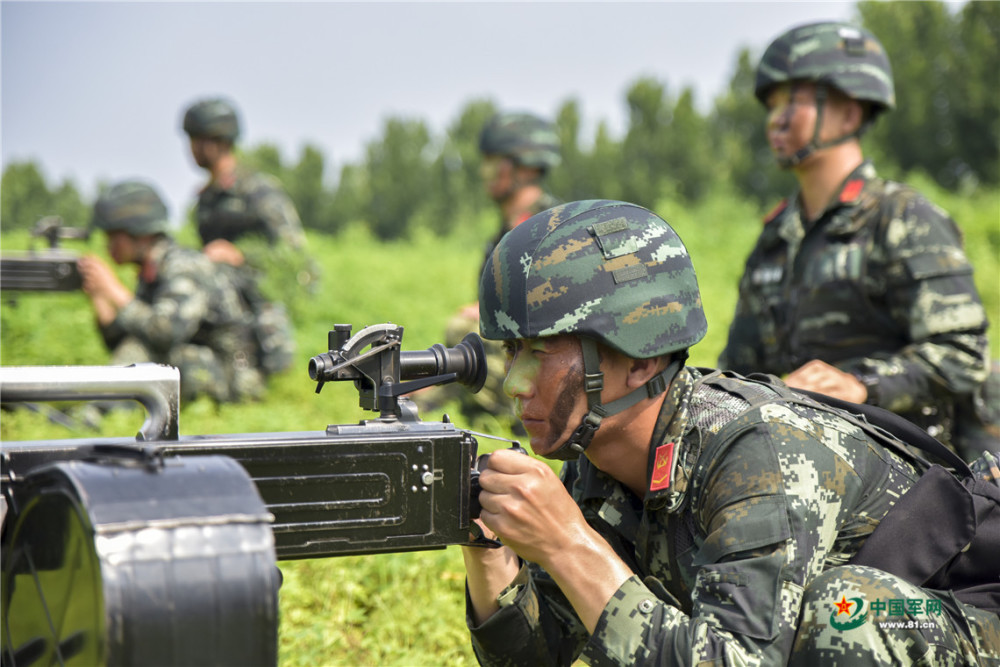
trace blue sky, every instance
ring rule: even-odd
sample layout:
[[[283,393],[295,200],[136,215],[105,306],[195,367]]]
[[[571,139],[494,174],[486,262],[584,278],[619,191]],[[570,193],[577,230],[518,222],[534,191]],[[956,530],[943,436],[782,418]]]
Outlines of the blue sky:
[[[676,93],[684,86],[694,87],[699,105],[706,109],[727,84],[740,47],[759,53],[773,37],[792,25],[814,20],[854,18],[854,2],[655,2],[633,3],[561,2],[365,2],[4,2],[0,4],[0,128],[3,164],[31,159],[41,164],[49,181],[71,178],[84,194],[92,197],[98,182],[139,176],[157,183],[179,221],[204,177],[191,161],[179,121],[187,103],[216,93],[231,97],[240,105],[246,143],[274,142],[287,158],[296,158],[305,142],[320,147],[334,173],[344,161],[357,161],[388,116],[424,119],[434,133],[442,133],[468,100],[487,97],[503,108],[530,110],[550,117],[570,97],[580,102],[587,134],[602,120],[617,134],[624,125],[624,92],[639,76],[655,76]]]

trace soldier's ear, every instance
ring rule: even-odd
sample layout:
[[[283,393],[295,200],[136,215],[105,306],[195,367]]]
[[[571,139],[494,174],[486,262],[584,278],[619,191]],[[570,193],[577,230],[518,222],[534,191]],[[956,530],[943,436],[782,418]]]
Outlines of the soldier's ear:
[[[845,128],[845,134],[853,134],[859,132],[864,125],[868,116],[866,106],[857,100],[849,99],[845,106],[844,122]]]
[[[665,357],[657,357],[646,359],[630,359],[630,363],[629,372],[626,380],[628,388],[637,388],[644,385],[655,376],[664,370],[669,362],[669,356]]]

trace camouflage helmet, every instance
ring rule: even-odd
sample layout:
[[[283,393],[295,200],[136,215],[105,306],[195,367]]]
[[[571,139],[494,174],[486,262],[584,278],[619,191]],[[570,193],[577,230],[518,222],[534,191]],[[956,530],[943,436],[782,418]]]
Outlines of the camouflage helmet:
[[[239,121],[235,107],[229,102],[221,98],[198,101],[188,108],[183,118],[183,130],[191,137],[203,137],[224,140],[234,144],[240,133]]]
[[[859,101],[870,102],[874,114],[895,108],[895,95],[891,66],[882,44],[871,32],[852,24],[839,22],[818,22],[792,28],[774,40],[766,50],[757,69],[754,94],[763,104],[771,87],[782,83],[801,80],[832,86],[851,98]]]
[[[635,204],[606,200],[585,200],[557,206],[531,217],[502,238],[486,264],[480,283],[480,327],[485,339],[535,338],[569,333],[595,339],[632,358],[649,358],[688,349],[704,337],[707,327],[694,268],[684,244],[669,224],[653,213]]]
[[[479,149],[483,155],[498,155],[511,158],[516,164],[544,170],[554,167],[561,163],[560,142],[554,124],[528,113],[503,112],[495,115],[487,122],[480,134]]]
[[[153,187],[141,181],[124,181],[114,185],[100,194],[93,210],[92,226],[107,231],[123,231],[134,236],[142,236],[169,232],[168,211],[161,197]]]

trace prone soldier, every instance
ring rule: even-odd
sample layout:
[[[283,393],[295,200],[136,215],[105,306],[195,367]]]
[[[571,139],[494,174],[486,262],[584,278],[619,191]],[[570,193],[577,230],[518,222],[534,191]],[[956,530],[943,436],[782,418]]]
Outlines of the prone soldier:
[[[136,264],[139,270],[136,291],[129,290],[102,259],[90,254],[77,260],[84,291],[92,302],[97,322],[115,365],[149,362],[168,364],[180,370],[182,395],[186,400],[202,394],[221,402],[260,397],[265,381],[259,369],[256,348],[249,326],[251,316],[229,274],[198,251],[180,247],[169,236],[168,212],[159,194],[147,183],[131,180],[120,182],[100,194],[94,208],[92,225],[106,232],[109,254],[117,264]]]

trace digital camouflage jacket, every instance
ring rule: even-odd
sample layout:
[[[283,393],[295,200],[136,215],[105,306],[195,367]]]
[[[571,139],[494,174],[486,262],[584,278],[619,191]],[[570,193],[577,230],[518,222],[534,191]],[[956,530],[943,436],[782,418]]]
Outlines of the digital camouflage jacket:
[[[865,161],[845,181],[838,195],[819,219],[808,228],[803,220],[797,197],[782,203],[769,218],[748,260],[739,287],[739,298],[719,367],[745,374],[758,371],[783,376],[815,358],[858,376],[868,387],[868,402],[900,414],[948,443],[955,400],[969,396],[987,377],[987,321],[957,225],[946,214],[908,186],[878,178],[873,166]]]
[[[219,386],[216,397],[229,399],[245,391],[234,392],[235,371],[241,369],[252,370],[256,362],[256,349],[249,330],[250,313],[226,272],[199,252],[181,247],[165,237],[155,245],[151,252],[150,268],[140,273],[134,299],[123,307],[111,324],[101,331],[109,349],[115,349],[126,339],[137,341],[148,356],[148,361],[181,366],[183,386],[185,367],[202,367],[222,375],[214,380]]]
[[[919,476],[924,465],[880,446],[849,422],[821,407],[778,401],[775,388],[731,374],[706,376],[708,369],[682,369],[669,388],[651,443],[647,470],[648,490],[642,499],[582,458],[563,467],[562,479],[590,524],[609,542],[634,573],[608,602],[591,637],[562,592],[543,569],[526,562],[510,587],[499,595],[500,610],[477,628],[467,615],[476,657],[487,665],[571,664],[578,657],[593,665],[677,664],[784,665],[792,657],[805,594],[822,573],[852,572],[880,587],[897,579],[874,569],[845,565],[899,497]],[[973,662],[981,647],[960,635],[946,612],[935,627],[923,631],[940,655]],[[889,640],[874,664],[893,664],[912,642]],[[852,664],[850,634],[822,644],[843,652],[841,664]],[[1000,652],[1000,623],[993,614],[971,610],[988,618],[983,623]],[[832,592],[823,591],[822,605],[833,604],[852,589],[839,587],[834,579]],[[955,614],[968,616],[969,607],[954,607]],[[925,599],[934,596],[916,588]],[[820,622],[830,619],[828,607]]]
[[[258,283],[275,270],[293,278],[290,285],[260,285],[267,299],[287,303],[294,299],[300,285],[314,290],[318,276],[317,267],[306,251],[306,240],[301,221],[293,203],[277,179],[270,175],[238,168],[233,185],[225,188],[211,181],[199,194],[195,212],[199,235],[204,245],[219,238],[232,242],[244,253],[247,267],[258,274],[251,278]]]

